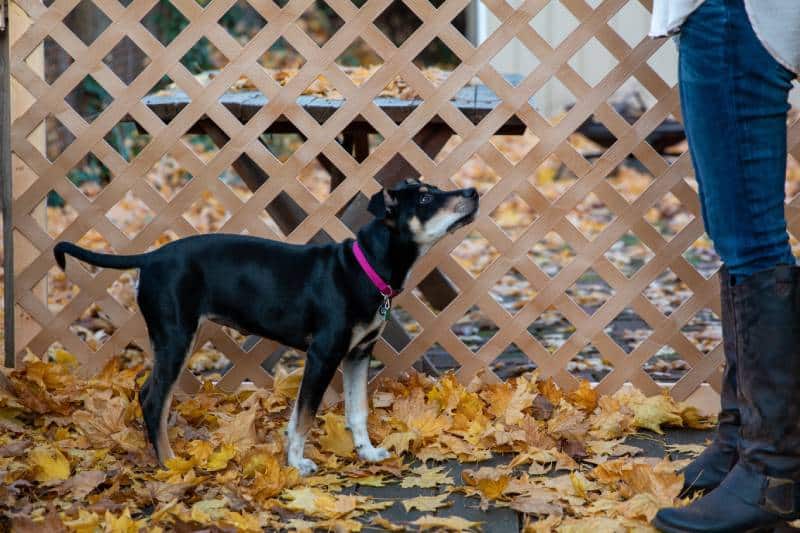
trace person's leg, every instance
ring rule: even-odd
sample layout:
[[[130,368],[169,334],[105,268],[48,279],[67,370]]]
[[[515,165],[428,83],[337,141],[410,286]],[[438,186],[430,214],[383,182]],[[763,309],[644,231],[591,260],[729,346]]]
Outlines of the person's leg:
[[[685,123],[700,187],[703,213],[708,232],[732,277],[722,291],[730,297],[734,343],[726,342],[726,361],[732,354],[735,372],[728,367],[723,389],[723,409],[736,391],[734,406],[739,416],[736,465],[710,494],[681,509],[661,509],[652,523],[661,531],[742,531],[771,526],[800,517],[800,415],[800,301],[800,268],[793,265],[783,213],[786,149],[786,117],[791,74],[773,60],[754,35],[741,0],[708,0],[687,20],[680,42],[680,79]],[[730,328],[722,334],[730,337]]]
[[[759,41],[750,25],[741,0],[708,0],[686,21],[679,40],[679,83],[684,123],[699,186],[705,227],[719,255],[735,280],[780,264],[794,264],[787,233],[784,212],[784,186],[786,166],[786,119],[789,108],[788,99],[793,74],[776,62]]]

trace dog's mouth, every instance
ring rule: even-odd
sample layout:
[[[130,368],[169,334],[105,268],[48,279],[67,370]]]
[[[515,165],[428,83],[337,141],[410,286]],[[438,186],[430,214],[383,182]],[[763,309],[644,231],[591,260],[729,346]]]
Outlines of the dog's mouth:
[[[474,204],[463,216],[450,225],[447,229],[447,233],[452,233],[458,229],[472,223],[475,219],[478,209],[477,203]]]

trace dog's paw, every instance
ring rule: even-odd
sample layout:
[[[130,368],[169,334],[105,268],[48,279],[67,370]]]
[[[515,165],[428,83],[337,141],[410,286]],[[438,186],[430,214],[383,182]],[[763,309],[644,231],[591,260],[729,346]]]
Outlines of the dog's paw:
[[[386,449],[370,446],[368,447],[363,447],[358,450],[358,454],[361,459],[368,462],[379,462],[384,460],[390,457],[390,453]]]
[[[295,461],[290,461],[290,466],[292,466],[298,470],[301,476],[305,477],[317,471],[317,466],[312,460],[305,458],[301,458]]]

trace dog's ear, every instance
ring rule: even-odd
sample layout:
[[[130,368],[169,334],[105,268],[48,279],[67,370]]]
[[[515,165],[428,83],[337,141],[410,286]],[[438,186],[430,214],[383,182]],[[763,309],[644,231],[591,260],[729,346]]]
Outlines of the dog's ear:
[[[368,206],[368,211],[380,220],[392,215],[393,209],[397,204],[397,202],[393,192],[386,189],[383,190],[373,195],[370,200]]]

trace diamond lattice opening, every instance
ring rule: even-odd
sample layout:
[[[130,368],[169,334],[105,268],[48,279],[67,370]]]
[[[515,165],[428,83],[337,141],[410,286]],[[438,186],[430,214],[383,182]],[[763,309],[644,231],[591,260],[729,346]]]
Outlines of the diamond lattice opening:
[[[529,176],[528,181],[532,183],[551,204],[565,193],[577,182],[578,178],[572,170],[560,160],[557,156],[551,155]]]
[[[551,278],[555,277],[563,268],[569,264],[576,255],[572,247],[557,233],[550,231],[542,239],[535,244],[528,253],[528,257],[547,275]]]
[[[503,231],[510,239],[515,240],[536,220],[537,216],[534,210],[516,193],[512,193],[491,212],[489,216]]]
[[[461,61],[443,41],[437,36],[417,55],[413,62],[423,73],[428,80],[436,87],[440,86],[449,76],[453,69],[459,65]]]
[[[107,218],[130,239],[135,238],[154,218],[155,214],[149,206],[130,191],[128,191],[125,196],[110,209],[106,214]]]
[[[636,312],[631,309],[626,307],[604,328],[605,333],[611,337],[628,355],[639,346],[643,341],[649,337],[653,330]]]
[[[395,46],[400,47],[422,24],[422,20],[400,0],[395,0],[375,19],[374,23],[386,36]]]
[[[478,351],[496,334],[499,329],[497,325],[484,313],[477,306],[473,306],[459,319],[451,326],[451,331],[474,353]]]
[[[709,237],[704,233],[693,242],[691,246],[684,251],[682,255],[704,278],[709,279],[720,267],[722,263],[720,258],[717,254]]]
[[[434,343],[412,366],[419,372],[436,377],[443,375],[448,372],[457,372],[461,367],[460,363],[449,354],[439,343]]]
[[[578,72],[587,84],[594,87],[609,74],[618,63],[617,59],[593,36],[567,63]]]
[[[632,232],[628,231],[603,254],[615,267],[627,277],[630,278],[634,275],[648,262],[656,255]]]
[[[324,161],[324,165],[316,158],[307,165],[300,173],[297,178],[310,193],[321,203],[325,201],[333,191],[344,181],[345,177],[343,173],[331,162],[323,156],[319,156]]]
[[[587,380],[591,382],[600,382],[609,374],[613,371],[614,367],[609,361],[605,360],[597,349],[591,344],[587,344],[576,356],[571,359],[567,365],[567,371],[577,379],[582,380]]]
[[[136,312],[137,308],[137,290],[139,275],[139,269],[131,269],[123,272],[112,284],[106,291],[111,296],[122,306],[130,312]]]
[[[575,327],[571,324],[561,312],[551,306],[546,309],[527,329],[530,334],[551,354],[555,352],[565,344],[575,331]]]
[[[189,23],[188,19],[176,8],[170,0],[159,0],[154,6],[140,21],[145,28],[164,46],[168,46],[183,30]],[[165,25],[163,21],[169,21],[169,25]]]
[[[514,315],[536,296],[537,292],[528,280],[520,273],[516,269],[512,268],[497,281],[489,290],[491,296],[510,314]]]
[[[649,20],[650,16],[650,12],[645,8],[639,0],[629,0],[609,21],[609,25],[630,47],[634,47],[647,37],[647,25],[632,23],[632,21],[640,21]]]
[[[42,302],[48,308],[51,313],[56,314],[60,312],[72,299],[80,293],[80,288],[69,279],[64,271],[54,265],[31,290],[32,294]],[[40,299],[44,296],[44,300]]]
[[[219,231],[231,216],[231,214],[225,206],[209,191],[205,191],[201,195],[181,216],[200,233],[207,233]]]
[[[691,370],[691,367],[670,345],[664,346],[642,365],[642,369],[657,383],[674,383],[680,380]]]
[[[489,191],[492,187],[500,181],[500,177],[496,173],[493,168],[478,155],[474,154],[467,161],[450,179],[460,188],[474,187],[482,195]]]
[[[489,368],[501,379],[505,381],[528,372],[536,371],[537,365],[533,362],[527,356],[515,343],[511,343],[489,364]]]
[[[400,306],[393,304],[391,312],[393,317],[399,322],[408,336],[413,339],[421,333],[423,328],[420,324],[410,313]]]
[[[188,367],[193,374],[202,380],[217,380],[223,376],[234,364],[219,350],[215,346],[211,341],[207,341],[201,347],[197,348],[189,358]]]
[[[519,39],[515,37],[508,42],[492,59],[490,63],[495,69],[503,75],[507,82],[516,87],[540,64],[539,60],[530,49],[523,44]]]
[[[136,158],[138,155],[151,140],[151,135],[137,122],[121,121],[104,136],[104,140],[110,144],[120,155],[124,159],[129,162]]]
[[[229,139],[227,135],[219,128],[214,128],[215,132],[214,136],[203,134],[190,133],[181,137],[185,144],[204,164],[208,164],[225,145]],[[197,124],[188,130],[190,131],[196,131],[200,129]]]
[[[328,41],[344,24],[344,22],[334,9],[323,0],[315,0],[313,4],[303,13],[296,23],[319,47],[323,47]]]
[[[248,42],[266,26],[267,22],[264,18],[250,3],[245,0],[238,0],[217,22],[236,40],[243,46]]]
[[[222,53],[215,45],[205,37],[201,37],[185,54],[180,61],[195,77],[202,85],[208,85],[212,78],[209,74],[209,71],[222,69],[228,63],[228,59]]]
[[[111,103],[113,98],[92,76],[88,75],[65,97],[65,101],[85,120],[89,123],[93,122]]]
[[[50,112],[41,123],[28,135],[27,139],[49,162],[54,162],[75,139],[75,137],[67,127]]]
[[[473,231],[466,235],[464,239],[457,247],[453,249],[450,255],[466,270],[474,277],[477,277],[493,263],[500,255],[496,248],[484,237],[478,231]]]
[[[259,59],[258,61],[281,86],[285,85],[293,78],[306,62],[305,58],[283,37],[279,37]]]
[[[280,231],[285,237],[292,233],[308,215],[295,201],[289,194],[284,191],[277,195],[273,201],[268,204],[268,207],[272,206],[273,209],[279,209],[290,212],[295,214],[291,220],[286,220]]]
[[[692,222],[695,217],[675,195],[670,192],[666,194],[647,211],[644,217],[646,221],[652,225],[666,240],[670,241]]]
[[[671,269],[667,269],[660,275],[650,283],[643,293],[665,316],[669,316],[692,296],[693,292]]]
[[[594,193],[590,193],[567,215],[567,219],[589,239],[593,239],[609,226],[608,225],[617,217]]]
[[[29,214],[40,227],[48,233],[51,238],[55,239],[71,224],[78,218],[79,213],[66,202],[59,193],[51,189],[45,196],[29,213]]]
[[[102,61],[127,85],[130,85],[133,81],[150,63],[150,58],[126,35],[111,51]]]
[[[433,135],[437,136],[445,134],[449,136],[446,146],[442,148],[434,159],[438,162],[443,155],[443,152],[449,152],[458,145],[450,142],[457,138],[460,144],[460,138],[456,135],[454,130],[437,114],[428,122],[426,126],[421,129],[412,139],[422,150],[427,152],[428,146],[427,144],[430,140],[432,131],[437,132]]]
[[[627,202],[632,203],[653,183],[653,176],[638,160],[632,153],[607,177],[606,181],[613,186],[616,191],[625,198]]]
[[[673,66],[677,64],[677,47],[667,43],[670,39],[666,39],[655,53],[654,52],[646,62],[670,87],[676,87],[678,80],[677,69]]]
[[[168,202],[172,200],[193,178],[189,172],[182,168],[177,160],[169,154],[165,154],[144,176],[145,180],[154,189]]]
[[[73,57],[60,46],[52,37],[48,35],[43,39],[44,55],[48,60],[48,63],[44,69],[44,81],[51,85],[74,63]],[[40,64],[42,59],[40,50],[38,47],[24,60],[35,72],[41,68]]]
[[[432,271],[412,290],[413,294],[435,315],[448,306],[454,300],[458,293],[458,286],[443,273]],[[432,303],[423,293],[421,289],[435,295]],[[442,284],[444,284],[444,290],[442,290]]]
[[[366,82],[380,67],[383,63],[383,60],[379,54],[360,37],[358,37],[336,58],[336,63],[340,68],[353,82],[357,87]]]
[[[519,164],[539,142],[539,138],[526,127],[522,135],[506,135],[502,133],[503,129],[501,127],[489,140],[495,148],[502,153],[506,160],[514,165]],[[524,124],[519,117],[514,116],[514,120]]]
[[[553,76],[534,94],[533,99],[536,111],[552,125],[558,125],[567,113],[567,109],[572,107],[576,100],[574,95],[557,77]]]
[[[217,102],[222,105],[242,124],[246,124],[253,113],[252,109],[247,109],[242,105],[245,100],[255,96],[259,96],[263,93],[253,81],[246,76],[242,75],[239,79],[232,84],[225,93],[221,94]],[[220,127],[215,129],[221,132]],[[233,100],[230,99],[233,95]]]
[[[102,161],[90,152],[79,161],[67,174],[67,178],[82,192],[87,199],[93,201],[99,194],[110,182],[112,178],[111,172]]]
[[[700,351],[704,354],[708,354],[721,343],[722,337],[721,323],[720,318],[710,309],[704,308],[697,311],[692,317],[681,329],[682,334]]]
[[[576,281],[566,292],[574,302],[580,306],[587,314],[592,315],[607,301],[612,297],[615,292],[606,281],[591,268],[579,277]]]
[[[552,0],[528,23],[552,48],[556,48],[562,41],[578,27],[579,22],[563,4],[557,0]]]
[[[69,330],[85,343],[92,351],[96,352],[107,342],[117,329],[110,318],[97,303],[93,303],[69,326]]]
[[[64,24],[87,46],[90,46],[111,23],[111,21],[105,13],[89,0],[81,0],[63,19]],[[84,20],[91,20],[93,24],[89,25],[83,23]]]
[[[270,133],[267,130],[258,137],[261,142],[278,161],[284,164],[307,139],[302,133],[298,131],[294,133]],[[283,122],[290,123],[283,114],[275,122]]]

